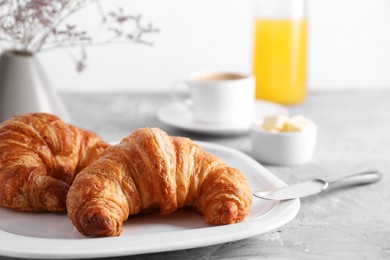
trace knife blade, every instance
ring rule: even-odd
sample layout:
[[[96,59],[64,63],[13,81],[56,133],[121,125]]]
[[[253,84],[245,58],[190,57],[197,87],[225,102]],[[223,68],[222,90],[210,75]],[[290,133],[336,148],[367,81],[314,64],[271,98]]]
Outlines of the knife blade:
[[[381,180],[383,175],[381,172],[375,170],[367,171],[355,174],[338,177],[333,178],[328,180],[320,179],[315,179],[292,185],[278,188],[270,190],[260,191],[255,191],[251,194],[256,197],[269,200],[286,200],[308,196],[326,191],[333,189],[366,184],[377,182]]]

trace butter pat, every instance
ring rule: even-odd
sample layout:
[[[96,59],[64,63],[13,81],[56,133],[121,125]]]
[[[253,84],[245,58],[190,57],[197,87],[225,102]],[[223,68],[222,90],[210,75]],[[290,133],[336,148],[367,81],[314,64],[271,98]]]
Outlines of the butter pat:
[[[294,116],[286,120],[283,129],[283,131],[288,132],[300,132],[309,130],[313,128],[314,127],[314,123],[308,118],[301,115],[296,115],[298,116]]]
[[[287,117],[283,115],[268,115],[270,116],[265,116],[265,117],[262,124],[263,129],[267,131],[276,132],[282,131],[282,129],[284,129],[286,121],[287,121]]]
[[[269,115],[265,116],[263,122],[261,126],[265,131],[274,133],[291,132],[300,132],[307,131],[316,127],[312,120],[308,118],[301,115],[297,115],[290,118],[286,116],[282,115]]]

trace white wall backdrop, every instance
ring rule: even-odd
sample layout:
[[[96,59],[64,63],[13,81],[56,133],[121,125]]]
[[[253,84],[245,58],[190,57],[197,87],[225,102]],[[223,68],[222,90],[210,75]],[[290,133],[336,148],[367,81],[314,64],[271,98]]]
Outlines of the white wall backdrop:
[[[81,74],[76,72],[72,61],[64,50],[49,51],[40,54],[40,58],[49,75],[51,81],[59,91],[156,91],[168,90],[173,80],[182,79],[190,73],[199,70],[236,70],[246,72],[251,72],[253,0],[116,0],[102,1],[105,10],[114,9],[121,5],[126,12],[134,14],[141,13],[145,21],[150,21],[162,31],[147,38],[155,44],[151,47],[144,45],[113,45],[88,48],[88,68]],[[390,0],[308,0],[310,25],[309,42],[309,76],[308,83],[310,89],[369,88],[390,87]],[[81,26],[89,26],[94,20],[95,9],[90,8],[73,19]]]

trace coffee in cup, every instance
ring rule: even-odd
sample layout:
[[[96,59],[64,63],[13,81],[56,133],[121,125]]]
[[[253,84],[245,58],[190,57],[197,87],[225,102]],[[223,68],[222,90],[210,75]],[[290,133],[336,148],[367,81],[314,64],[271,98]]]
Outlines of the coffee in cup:
[[[235,123],[246,124],[250,125],[253,118],[255,97],[255,82],[253,76],[240,73],[216,72],[199,72],[191,75],[188,80],[180,81],[176,82],[173,87],[174,96],[182,101],[192,112],[195,120],[201,123],[214,123],[221,124],[226,123],[230,124]],[[184,100],[178,93],[178,87],[183,85],[187,87],[189,92],[190,100]]]

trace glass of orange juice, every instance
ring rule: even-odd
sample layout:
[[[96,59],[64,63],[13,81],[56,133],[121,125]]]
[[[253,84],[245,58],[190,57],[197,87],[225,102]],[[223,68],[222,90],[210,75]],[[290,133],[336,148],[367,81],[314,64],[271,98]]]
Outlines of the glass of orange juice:
[[[256,0],[256,12],[255,19],[253,71],[256,79],[256,98],[268,100],[284,104],[295,104],[305,101],[307,89],[306,83],[307,65],[307,39],[308,23],[306,13],[306,6],[305,0]]]

